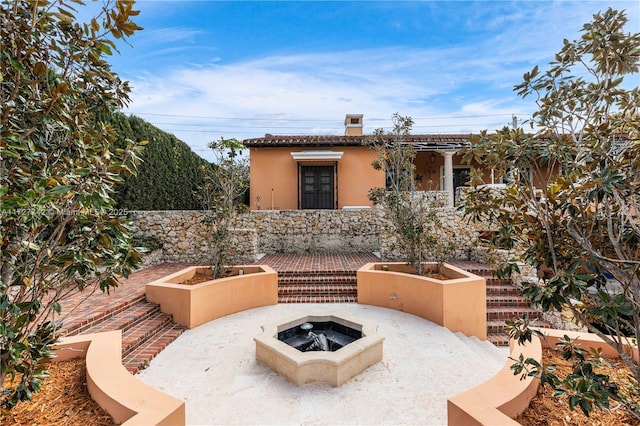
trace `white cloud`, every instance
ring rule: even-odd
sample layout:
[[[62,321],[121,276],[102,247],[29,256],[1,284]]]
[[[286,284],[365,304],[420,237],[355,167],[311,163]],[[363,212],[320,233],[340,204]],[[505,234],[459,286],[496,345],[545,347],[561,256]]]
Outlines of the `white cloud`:
[[[416,118],[415,132],[454,133],[498,128],[511,122],[511,114],[517,114],[520,119],[527,118],[534,108],[532,101],[519,99],[512,89],[535,64],[545,65],[560,47],[563,38],[574,39],[579,37],[578,30],[598,8],[593,3],[567,2],[517,2],[517,8],[509,13],[480,14],[473,22],[495,29],[492,36],[468,45],[428,48],[402,46],[371,49],[267,56],[234,63],[208,61],[197,65],[174,64],[165,68],[150,70],[131,79],[133,90],[130,111],[134,113],[165,114],[169,116],[145,115],[141,116],[182,139],[201,155],[207,156],[206,143],[221,136],[241,139],[271,134],[342,134],[344,113],[365,113],[365,131],[389,125],[391,115],[396,112]],[[164,37],[190,37],[192,32],[175,27],[160,33]]]

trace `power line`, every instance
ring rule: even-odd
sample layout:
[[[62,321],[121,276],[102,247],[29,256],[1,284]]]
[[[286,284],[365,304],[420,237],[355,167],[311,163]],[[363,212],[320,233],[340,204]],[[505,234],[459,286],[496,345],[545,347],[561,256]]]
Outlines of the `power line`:
[[[336,119],[299,118],[283,118],[274,117],[270,118],[248,117],[234,117],[212,116],[204,116],[173,114],[153,113],[137,112],[127,112],[132,115],[154,116],[199,119],[220,120],[247,121],[268,121],[313,122],[336,122]],[[514,115],[530,115],[525,113],[497,113],[495,114],[452,115],[444,116],[416,117],[412,117],[413,120],[454,119],[478,118],[497,117],[510,117]],[[390,121],[390,118],[384,118],[368,117],[366,121]]]
[[[169,126],[178,124],[180,127],[165,128],[164,131],[196,132],[194,133],[205,132],[228,131],[232,131],[236,133],[252,134],[257,132],[244,132],[241,130],[234,130],[237,129],[259,129],[263,130],[276,129],[302,129],[311,130],[309,127],[301,126],[230,126],[206,124],[172,123],[157,123],[151,123],[157,126],[164,125],[169,125]],[[482,127],[489,126],[496,126],[507,125],[508,123],[500,121],[502,122],[493,122],[489,123],[485,122],[479,123],[461,123],[443,124],[421,125],[414,125],[413,128],[444,128],[463,127],[478,126]],[[335,127],[326,130],[342,131],[342,128]],[[205,127],[209,127],[209,129],[193,129],[189,127]],[[371,125],[364,128],[375,129]]]
[[[157,116],[169,117],[202,119],[221,120],[251,121],[319,121],[334,122],[337,120],[323,119],[316,119],[286,118],[279,118],[275,117],[271,118],[242,117],[228,117],[206,116],[185,115],[175,114],[149,113],[137,112],[129,112],[130,115]]]

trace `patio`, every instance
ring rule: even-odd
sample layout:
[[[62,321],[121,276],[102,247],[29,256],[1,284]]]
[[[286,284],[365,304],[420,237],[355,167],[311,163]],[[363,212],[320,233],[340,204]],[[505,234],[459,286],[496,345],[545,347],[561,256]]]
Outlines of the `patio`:
[[[135,376],[152,387],[186,401],[186,424],[421,424],[438,425],[447,423],[446,400],[451,397],[483,382],[495,374],[505,363],[497,361],[502,353],[506,361],[507,348],[483,347],[472,340],[461,338],[444,328],[415,316],[388,309],[350,303],[346,304],[282,304],[249,310],[212,321],[194,329],[186,331],[154,359],[147,368]],[[378,324],[378,333],[385,338],[383,359],[338,388],[318,383],[297,386],[255,360],[255,347],[253,338],[261,332],[260,325],[297,314],[342,314]]]
[[[508,354],[507,349],[454,334],[444,328],[416,316],[389,309],[354,303],[281,303],[276,305],[252,309],[223,317],[190,330],[179,330],[170,337],[157,339],[123,358],[123,362],[135,361],[134,368],[128,367],[137,379],[167,394],[186,401],[186,424],[447,424],[447,399],[479,384],[491,377],[503,366]],[[298,313],[303,314],[341,314],[377,324],[379,334],[385,339],[383,359],[338,388],[319,383],[298,387],[256,361],[254,337],[262,332],[260,326]],[[78,295],[66,303],[63,312],[70,313],[67,317],[67,328],[82,333],[87,324],[97,323],[123,309],[129,302],[144,299],[144,284],[183,268],[186,264],[162,264],[134,273],[109,295],[98,293]],[[278,270],[337,271],[356,269],[376,258],[370,254],[347,253],[330,255],[272,255],[263,257],[258,263],[266,263]],[[161,351],[149,364],[146,353],[153,349],[154,354]],[[149,367],[140,371],[136,366],[142,364]],[[467,262],[459,262],[461,266],[474,266]]]

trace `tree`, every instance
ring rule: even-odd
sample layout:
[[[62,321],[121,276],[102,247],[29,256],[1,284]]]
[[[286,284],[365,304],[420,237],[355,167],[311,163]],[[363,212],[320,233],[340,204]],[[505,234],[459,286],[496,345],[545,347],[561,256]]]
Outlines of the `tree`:
[[[414,165],[415,153],[412,144],[406,140],[414,121],[409,117],[403,117],[396,113],[392,117],[394,128],[390,133],[385,133],[384,129],[377,129],[367,143],[378,152],[378,157],[371,165],[377,170],[384,170],[387,178],[387,188],[373,188],[368,195],[372,202],[382,206],[389,218],[387,230],[397,238],[394,247],[408,263],[412,265],[418,274],[424,275],[424,260],[436,259],[440,262],[455,251],[453,243],[440,242],[436,230],[440,223],[434,203],[422,194],[415,192]]]
[[[231,239],[230,230],[237,211],[248,186],[248,168],[246,158],[242,157],[243,143],[235,139],[222,139],[212,142],[208,145],[215,153],[215,164],[204,169],[205,182],[199,193],[202,205],[207,210],[207,214],[202,218],[207,228],[209,236],[211,261],[214,279],[222,277],[227,273],[227,268],[234,259],[236,251]]]
[[[60,312],[60,301],[77,291],[96,288],[107,291],[117,285],[116,277],[129,273],[140,261],[140,254],[131,247],[130,223],[111,214],[113,186],[122,181],[121,173],[135,173],[141,147],[130,144],[123,149],[114,149],[115,134],[112,128],[95,118],[113,113],[127,102],[128,86],[113,73],[105,59],[115,48],[114,40],[127,37],[140,28],[130,19],[139,13],[132,9],[132,2],[118,1],[104,3],[101,13],[85,24],[77,22],[70,2],[63,0],[51,3],[32,1],[6,1],[0,4],[0,135],[0,365],[1,407],[4,414],[20,401],[30,399],[32,394],[40,389],[51,353],[51,345],[57,340],[59,324],[55,323],[55,314]],[[7,376],[12,380],[6,388],[3,384]]]
[[[640,55],[640,34],[624,32],[627,16],[622,12],[609,9],[595,15],[592,22],[583,26],[581,38],[570,42],[565,39],[563,47],[545,72],[536,67],[514,88],[521,97],[534,97],[538,108],[529,124],[532,133],[525,133],[523,129],[503,130],[493,134],[483,133],[466,155],[467,161],[476,160],[484,169],[493,169],[512,176],[504,193],[497,195],[484,189],[468,194],[465,207],[467,215],[492,221],[506,246],[519,248],[520,252],[506,267],[507,272],[516,269],[518,260],[550,271],[550,278],[523,283],[523,294],[543,311],[569,310],[578,324],[585,327],[616,348],[636,378],[640,380],[640,367],[624,348],[624,343],[633,343],[640,334],[640,162],[639,120],[640,92],[637,87],[625,88],[629,76],[638,72]],[[562,379],[541,375],[561,393],[571,395],[570,403],[580,406],[587,415],[593,406],[608,406],[608,398],[619,398],[615,388],[602,388],[602,379],[586,373],[587,369],[581,367],[576,370],[584,373]],[[518,336],[530,339],[530,332],[516,326],[512,331]],[[515,322],[515,326],[528,324],[527,320]],[[543,184],[539,190],[533,186],[535,181]],[[576,355],[575,351],[567,349],[566,353]]]
[[[119,210],[193,210],[201,208],[200,203],[194,194],[204,181],[203,171],[210,164],[191,150],[188,145],[171,134],[162,131],[139,117],[133,116],[126,116],[122,113],[114,113],[107,120],[119,134],[116,146],[125,148],[129,140],[144,140],[148,142],[141,156],[142,162],[136,175],[126,178],[123,185],[118,185],[114,196]]]

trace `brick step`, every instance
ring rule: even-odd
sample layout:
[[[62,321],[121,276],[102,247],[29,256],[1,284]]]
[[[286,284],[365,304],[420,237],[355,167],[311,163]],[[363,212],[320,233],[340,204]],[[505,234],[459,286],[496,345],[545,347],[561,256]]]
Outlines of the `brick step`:
[[[498,296],[494,295],[487,295],[487,308],[500,307],[530,307],[530,304],[528,300],[521,296],[513,295],[502,295]]]
[[[505,329],[506,325],[505,320],[487,320],[487,333],[488,335],[493,334],[504,334]]]
[[[325,275],[321,276],[309,275],[297,275],[295,276],[279,277],[278,281],[279,285],[304,284],[350,284],[357,285],[357,277],[354,275]]]
[[[503,320],[512,319],[523,316],[526,314],[528,314],[530,318],[540,318],[541,312],[533,308],[529,307],[487,307],[487,320]]]
[[[486,291],[487,297],[492,296],[520,296],[521,294],[520,290],[514,286],[500,285],[501,286],[486,285]]]
[[[311,272],[289,271],[278,271],[278,279],[289,279],[293,277],[329,277],[340,276],[357,277],[357,271],[353,270],[345,270],[343,271],[315,271]]]
[[[101,305],[94,313],[77,322],[69,324],[64,324],[61,330],[62,335],[67,335],[69,336],[81,334],[86,334],[86,331],[107,320],[131,308],[132,306],[146,303],[146,296],[143,294],[129,300],[123,301],[121,300],[114,302]]]
[[[146,302],[139,302],[130,305],[126,310],[120,311],[112,315],[107,318],[103,318],[99,321],[94,322],[92,326],[84,330],[82,334],[103,332],[107,331],[120,330],[124,333],[132,328],[136,327],[141,323],[148,319],[153,317],[160,313],[158,305],[153,304]]]
[[[506,323],[502,320],[487,320],[487,340],[491,341],[494,345],[499,346],[509,346],[509,336],[505,331]],[[543,320],[537,319],[531,325],[536,327],[545,328],[551,328],[551,324]]]
[[[513,282],[510,278],[504,279],[505,278],[489,277],[484,277],[486,281],[487,286],[513,286]]]
[[[174,323],[170,323],[170,325],[162,329],[158,329],[154,335],[148,337],[139,345],[125,356],[123,356],[122,362],[125,367],[131,374],[135,374],[139,371],[147,367],[152,359],[186,330],[186,327]]]
[[[146,301],[145,297],[141,296],[122,303],[118,306],[107,311],[102,312],[72,329],[69,334],[84,334],[118,330],[122,331],[122,349],[123,365],[133,374],[146,366],[151,359],[187,328],[173,323],[171,315],[160,312],[159,306]]]
[[[169,327],[173,324],[171,315],[170,315],[159,312],[154,315],[144,320],[137,323],[135,327],[129,329],[123,332],[122,339],[122,353],[124,357],[133,351],[147,340],[162,330]]]
[[[507,334],[503,333],[491,333],[487,335],[487,340],[489,341],[496,346],[501,347],[509,346],[509,337]]]
[[[496,277],[496,272],[495,268],[487,265],[486,267],[478,266],[467,267],[461,266],[461,269],[465,270],[471,273],[482,277],[488,280]]]
[[[357,303],[357,296],[353,295],[288,295],[284,296],[278,296],[278,303]]]
[[[291,271],[279,272],[278,291],[279,303],[350,303],[357,302],[357,271],[333,271],[307,271],[303,272],[297,271]]]
[[[357,295],[357,284],[301,284],[299,285],[278,286],[278,296],[295,295]]]
[[[487,330],[488,334],[501,334],[505,332],[506,325],[505,320],[487,320]],[[535,327],[546,328],[551,328],[551,324],[545,321],[540,319],[536,319],[531,325]]]

